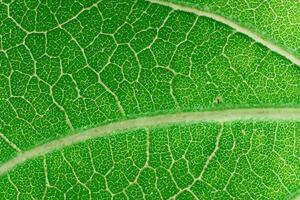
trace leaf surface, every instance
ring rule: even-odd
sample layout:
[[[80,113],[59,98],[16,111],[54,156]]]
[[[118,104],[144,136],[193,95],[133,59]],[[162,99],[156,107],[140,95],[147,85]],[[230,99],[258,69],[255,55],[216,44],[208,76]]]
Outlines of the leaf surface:
[[[76,2],[58,1],[41,2],[29,1],[4,1],[0,3],[0,184],[0,199],[243,199],[291,199],[296,197],[300,187],[300,156],[299,65],[286,56],[227,24],[206,16],[200,16],[193,12],[185,12],[166,6],[142,0],[105,0]],[[296,49],[285,39],[286,43],[274,42],[279,33],[272,35],[273,39],[265,40],[297,59]],[[236,16],[241,22],[250,23],[242,17]],[[206,6],[218,6],[217,1]],[[237,0],[237,10],[243,9]],[[231,21],[239,26],[239,21]],[[195,6],[188,1],[182,2]],[[230,15],[224,10],[225,17]],[[270,31],[276,32],[275,26]]]
[[[256,33],[270,42],[274,43],[299,58],[300,53],[299,48],[299,14],[300,6],[299,2],[291,0],[285,1],[284,2],[276,0],[267,1],[247,0],[227,0],[229,1],[219,0],[214,1],[206,0],[151,0],[154,2],[162,4],[170,2],[169,6],[179,6],[183,8],[195,8],[200,11],[205,11],[211,14],[215,14],[223,17],[227,19],[231,22],[239,25],[250,30],[251,31]]]

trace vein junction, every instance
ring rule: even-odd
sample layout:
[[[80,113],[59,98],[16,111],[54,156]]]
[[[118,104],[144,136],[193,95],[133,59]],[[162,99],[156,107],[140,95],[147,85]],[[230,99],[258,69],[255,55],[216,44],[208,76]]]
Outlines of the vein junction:
[[[257,42],[265,46],[271,50],[271,51],[275,52],[289,60],[293,63],[299,66],[300,66],[300,59],[283,48],[273,43],[267,39],[262,37],[251,30],[241,26],[233,21],[228,19],[227,18],[220,15],[209,12],[204,11],[194,8],[165,1],[157,0],[147,0],[150,2],[155,3],[161,5],[167,6],[175,10],[180,10],[186,12],[193,13],[199,16],[204,16],[212,19],[227,25],[234,29],[238,32],[242,33],[246,35]]]
[[[172,8],[148,2],[132,0],[114,8],[108,14],[104,8],[111,1],[98,1],[71,15],[68,19],[62,20],[58,13],[52,13],[53,24],[47,28],[36,22],[34,27],[30,27],[13,13],[15,1],[4,5],[7,10],[6,22],[8,27],[5,33],[14,32],[15,39],[2,34],[3,43],[0,48],[1,69],[0,74],[0,108],[0,128],[6,138],[1,137],[4,141],[9,138],[11,150],[18,152],[17,148],[28,149],[53,137],[58,138],[83,126],[88,127],[109,122],[125,119],[129,116],[138,117],[145,114],[177,112],[185,110],[210,110],[215,108],[252,106],[261,107],[265,105],[275,107],[280,99],[281,106],[290,106],[299,105],[299,81],[300,71],[291,62],[263,47],[243,34],[210,18],[188,13],[176,11]],[[11,158],[11,151],[2,156],[4,161]],[[138,10],[135,6],[142,6]]]
[[[300,121],[300,109],[296,108],[270,108],[266,109],[239,109],[216,111],[190,112],[173,114],[167,114],[154,116],[144,117],[116,122],[78,132],[78,133],[45,143],[30,150],[22,152],[14,158],[5,163],[0,166],[0,175],[3,175],[18,165],[30,159],[46,154],[55,150],[61,149],[66,146],[86,141],[91,139],[105,136],[116,133],[121,131],[138,129],[141,128],[164,126],[171,124],[193,123],[200,122],[220,122],[248,120],[263,121]],[[215,152],[217,150],[219,138],[222,133],[222,127],[216,142]],[[207,162],[207,166],[209,163],[209,158]],[[213,153],[210,157],[214,157]]]
[[[52,174],[61,175],[60,161],[74,174],[77,183],[91,193],[85,181],[80,178],[80,169],[87,169],[84,164],[90,161],[94,172],[103,170],[107,158],[111,157],[113,167],[124,160],[116,156],[114,151],[120,150],[123,156],[123,147],[114,147],[114,137],[102,138],[108,141],[106,154],[100,154],[105,147],[101,143],[94,146],[90,142],[82,142],[126,130],[145,129],[145,140],[141,140],[147,152],[145,166],[153,166],[153,148],[165,146],[164,152],[174,152],[172,165],[176,166],[178,157],[171,146],[178,142],[195,141],[194,148],[186,149],[180,160],[186,163],[193,162],[198,159],[199,154],[194,155],[195,159],[190,157],[195,151],[205,147],[202,166],[199,162],[192,172],[195,183],[207,181],[207,174],[218,158],[222,159],[223,144],[221,140],[234,138],[240,135],[245,142],[244,135],[251,133],[261,144],[267,140],[253,129],[236,131],[228,138],[228,126],[222,124],[228,121],[245,121],[276,120],[299,121],[300,109],[284,108],[220,110],[229,107],[271,107],[286,106],[295,107],[300,104],[299,71],[289,60],[297,65],[298,61],[283,50],[232,22],[209,13],[185,10],[187,8],[174,5],[168,7],[142,1],[119,0],[117,6],[112,6],[111,0],[103,0],[87,5],[77,13],[68,13],[68,8],[62,12],[55,13],[56,9],[48,9],[45,2],[41,7],[49,11],[49,17],[23,17],[15,9],[28,8],[14,5],[22,1],[13,1],[3,6],[8,9],[1,34],[0,59],[1,63],[0,78],[0,128],[2,132],[1,139],[8,144],[4,146],[19,153],[13,159],[11,151],[0,151],[5,162],[0,168],[0,176],[26,161],[63,148],[58,157],[50,158],[55,152],[44,157],[43,164],[46,188],[43,197],[44,199],[55,184],[69,182],[59,178],[55,181]],[[172,139],[175,129],[170,131],[167,137],[167,146],[160,137],[152,138],[158,131],[153,131],[152,127],[176,124],[195,123],[204,121],[214,121],[221,124],[219,132],[215,131],[216,135],[208,134],[206,122],[201,130],[190,130],[187,138],[182,140],[181,136]],[[243,168],[247,172],[253,172],[255,181],[263,176],[256,173],[248,158],[249,151],[242,151],[244,158],[233,158],[233,169],[228,172],[228,180],[223,190],[227,190],[239,172],[239,162],[244,163],[249,161],[249,168]],[[91,145],[87,150],[88,161],[79,161],[81,157],[70,153],[66,147],[77,143]],[[274,138],[273,149],[279,159],[288,162],[278,149],[281,141],[280,135],[266,129],[267,123],[263,123],[261,130],[265,135],[270,134]],[[24,167],[18,168],[8,175],[9,182],[20,194],[14,173]],[[128,139],[130,134],[126,134],[125,147],[130,142],[135,143],[142,134],[137,134]],[[279,181],[287,192],[292,191],[283,176],[278,176]],[[250,150],[265,150],[264,146],[256,147],[255,139],[248,145]],[[293,131],[294,136],[287,138],[288,142],[296,141],[290,146],[297,147],[297,132]],[[28,173],[21,173],[29,177],[28,183],[35,179],[29,174],[38,172],[30,167]],[[79,131],[80,127],[90,127],[98,124],[105,124],[98,127]],[[136,150],[129,156],[131,160],[143,150]],[[180,188],[180,182],[183,178],[178,176],[176,188]],[[37,10],[36,14],[44,16],[45,10]],[[232,151],[241,144],[232,142]],[[94,183],[93,177],[100,173],[92,173],[89,179]],[[120,185],[117,178],[109,183]],[[111,168],[105,176],[116,172]],[[182,113],[183,110],[194,110],[195,112]],[[171,113],[177,114],[164,114],[153,116],[155,113]],[[211,141],[202,140],[206,137],[212,137]],[[299,159],[294,148],[294,159]],[[78,148],[78,153],[83,153],[84,149]],[[140,117],[135,119],[128,119],[130,116]],[[184,10],[190,13],[180,12],[174,10]],[[104,161],[96,162],[102,156]],[[260,165],[263,159],[256,159]],[[141,117],[147,113],[152,116]],[[284,163],[283,169],[289,170]],[[202,111],[217,109],[220,111]],[[207,144],[212,144],[209,151]],[[180,173],[173,172],[174,177]],[[193,187],[186,189],[191,192]],[[268,47],[264,48],[258,42]],[[136,184],[136,179],[130,183]],[[47,23],[39,20],[46,19]],[[162,137],[166,136],[162,130]],[[58,139],[49,141],[53,137]],[[161,157],[163,161],[168,157]]]

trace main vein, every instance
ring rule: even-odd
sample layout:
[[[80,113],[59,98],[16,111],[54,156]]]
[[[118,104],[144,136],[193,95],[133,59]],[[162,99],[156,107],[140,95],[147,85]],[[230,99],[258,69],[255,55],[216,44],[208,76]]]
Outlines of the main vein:
[[[160,0],[148,0],[149,2],[165,6],[167,6],[175,10],[180,10],[186,12],[193,13],[199,16],[204,16],[212,19],[219,22],[227,25],[234,29],[238,32],[242,33],[253,39],[255,41],[265,46],[270,50],[277,53],[282,56],[289,60],[293,63],[299,66],[300,66],[300,60],[299,58],[280,46],[264,38],[258,34],[249,29],[238,24],[231,20],[227,19],[227,18],[217,14],[190,7],[174,3],[164,1]]]
[[[7,173],[18,165],[26,161],[62,148],[64,147],[91,139],[108,135],[118,132],[128,130],[151,127],[164,126],[174,124],[181,124],[201,122],[220,122],[253,120],[258,121],[300,121],[300,108],[250,108],[246,109],[233,109],[214,111],[207,111],[187,112],[168,114],[159,114],[161,115],[143,117],[114,122],[94,128],[84,130],[62,138],[60,138],[38,146],[30,150],[21,152],[14,158],[8,161],[0,166],[0,175]]]

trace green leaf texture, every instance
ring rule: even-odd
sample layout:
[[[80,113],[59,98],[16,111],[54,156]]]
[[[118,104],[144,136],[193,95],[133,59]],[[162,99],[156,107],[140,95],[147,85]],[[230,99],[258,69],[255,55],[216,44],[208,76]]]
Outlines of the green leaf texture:
[[[297,199],[300,191],[300,73],[298,55],[299,37],[298,22],[299,4],[293,1],[282,2],[278,0],[258,2],[254,0],[238,1],[209,1],[195,0],[151,2],[142,0],[87,0],[69,1],[1,0],[0,5],[0,199],[79,199],[184,199]],[[224,21],[210,17],[210,13],[221,17]],[[289,18],[284,18],[284,9],[289,11]],[[202,10],[206,12],[206,16],[201,15]]]
[[[168,2],[183,5],[183,7],[188,7],[197,8],[198,10],[205,11],[219,15],[229,19],[235,23],[239,24],[275,43],[282,47],[299,58],[300,56],[300,48],[299,50],[300,42],[299,37],[300,33],[299,24],[300,5],[298,1],[290,0],[283,1],[279,0],[262,0],[264,1],[256,0],[213,0],[215,1],[207,0],[151,0],[159,3]]]

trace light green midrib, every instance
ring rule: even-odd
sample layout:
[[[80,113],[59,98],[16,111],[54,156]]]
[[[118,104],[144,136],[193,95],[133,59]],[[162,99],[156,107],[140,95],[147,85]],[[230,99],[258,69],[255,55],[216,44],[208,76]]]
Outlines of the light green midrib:
[[[136,129],[171,125],[172,124],[181,124],[201,122],[217,122],[240,121],[300,121],[300,108],[248,108],[246,109],[232,109],[216,111],[209,111],[187,112],[168,114],[162,114],[154,116],[143,117],[121,121],[111,123],[79,132],[73,134],[38,146],[28,151],[21,152],[14,158],[4,163],[0,167],[0,175],[4,175],[12,169],[28,160],[44,155],[53,151],[61,149],[64,147],[89,140],[95,138],[101,137],[127,130],[132,130]]]
[[[171,9],[178,10],[190,13],[192,13],[198,16],[202,16],[210,18],[216,21],[226,25],[232,28],[238,32],[243,34],[249,37],[258,43],[259,43],[268,48],[269,50],[274,52],[284,57],[290,61],[294,64],[298,66],[300,66],[300,58],[296,55],[290,51],[285,48],[284,48],[272,41],[267,38],[266,38],[252,30],[237,23],[233,20],[221,15],[207,11],[208,10],[202,10],[199,8],[195,8],[188,6],[187,6],[180,4],[169,2],[162,0],[146,0],[152,3],[157,4],[164,6],[170,7]]]

